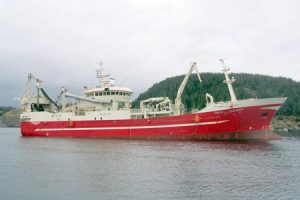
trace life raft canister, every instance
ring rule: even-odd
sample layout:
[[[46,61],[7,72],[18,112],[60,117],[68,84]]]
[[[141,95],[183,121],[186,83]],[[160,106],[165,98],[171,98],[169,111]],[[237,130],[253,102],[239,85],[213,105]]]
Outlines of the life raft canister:
[[[196,123],[199,123],[201,118],[200,119],[199,115],[195,115],[195,119],[194,119]]]
[[[69,121],[69,128],[73,128],[74,126],[74,122],[73,121]]]

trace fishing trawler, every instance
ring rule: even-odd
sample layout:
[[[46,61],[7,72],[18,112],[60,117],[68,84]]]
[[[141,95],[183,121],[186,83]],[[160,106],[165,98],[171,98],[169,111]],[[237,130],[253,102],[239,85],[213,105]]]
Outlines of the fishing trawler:
[[[147,99],[141,101],[139,109],[131,109],[131,97],[133,92],[130,88],[117,86],[111,80],[109,74],[105,73],[102,65],[96,70],[99,81],[99,85],[95,87],[84,87],[83,95],[75,95],[70,93],[63,87],[56,101],[51,99],[42,86],[42,81],[31,74],[28,75],[28,80],[26,86],[25,95],[19,99],[23,109],[20,119],[21,136],[64,137],[105,138],[132,139],[154,139],[177,140],[260,140],[279,139],[280,136],[272,132],[269,127],[270,122],[272,118],[279,109],[286,99],[286,97],[258,99],[251,99],[237,100],[232,84],[236,80],[229,77],[229,68],[225,66],[224,61],[220,59],[223,65],[223,72],[225,76],[224,83],[227,84],[229,93],[231,99],[225,102],[215,102],[214,97],[210,94],[206,93],[206,107],[200,110],[194,110],[190,113],[185,113],[184,106],[181,101],[181,97],[185,87],[191,74],[195,71],[200,83],[202,82],[196,63],[192,63],[177,92],[177,96],[174,103],[167,97],[154,97]],[[36,83],[36,94],[33,94],[31,89],[33,79]]]

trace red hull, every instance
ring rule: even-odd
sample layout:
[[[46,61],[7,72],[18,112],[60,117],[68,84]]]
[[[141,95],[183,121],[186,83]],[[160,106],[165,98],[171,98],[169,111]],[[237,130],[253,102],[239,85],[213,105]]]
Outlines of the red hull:
[[[275,114],[277,110],[265,108],[265,105],[239,108],[233,108],[225,110],[193,114],[189,114],[178,116],[144,119],[112,120],[67,121],[50,121],[28,122],[21,122],[21,131],[23,136],[65,137],[103,138],[144,139],[162,139],[185,140],[242,140],[257,139],[261,140],[272,139],[279,139],[279,137],[269,131],[269,124],[272,118]],[[280,106],[281,104],[267,105],[269,106]]]

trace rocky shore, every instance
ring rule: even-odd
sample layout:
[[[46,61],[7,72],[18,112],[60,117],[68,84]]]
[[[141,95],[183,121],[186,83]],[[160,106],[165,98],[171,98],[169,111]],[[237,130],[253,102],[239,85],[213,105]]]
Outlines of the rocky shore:
[[[273,131],[280,134],[281,135],[299,135],[300,137],[300,117],[290,116],[275,116],[272,121],[270,126]]]
[[[19,127],[19,120],[21,112],[21,109],[17,108],[13,108],[15,109],[12,109],[0,116],[0,127]]]

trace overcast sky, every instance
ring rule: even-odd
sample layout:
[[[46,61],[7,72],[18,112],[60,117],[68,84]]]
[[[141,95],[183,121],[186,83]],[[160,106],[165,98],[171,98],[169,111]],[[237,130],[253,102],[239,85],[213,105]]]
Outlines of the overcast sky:
[[[14,98],[23,94],[27,75],[30,72],[44,81],[44,88],[53,96],[58,94],[61,86],[67,87],[70,92],[80,93],[84,85],[96,85],[95,70],[98,59],[103,61],[105,69],[120,83],[127,85],[135,92],[135,97],[153,84],[167,77],[186,73],[192,61],[197,61],[199,70],[203,72],[220,72],[221,68],[218,58],[227,58],[226,62],[231,68],[233,72],[244,72],[288,77],[300,82],[300,1],[284,0],[280,1],[272,0],[121,0],[106,1],[102,0],[71,0],[67,1],[59,0],[0,0],[0,66],[1,72],[0,89],[0,105],[18,105]]]

